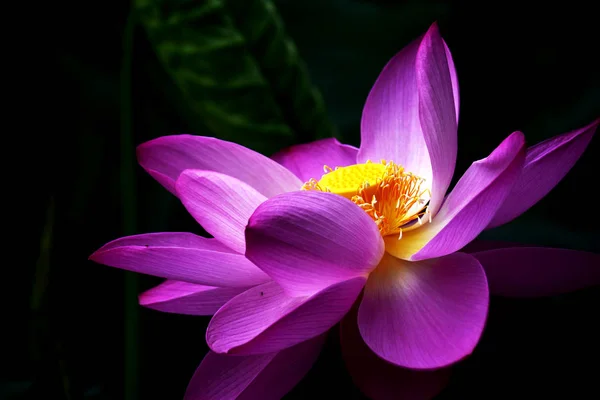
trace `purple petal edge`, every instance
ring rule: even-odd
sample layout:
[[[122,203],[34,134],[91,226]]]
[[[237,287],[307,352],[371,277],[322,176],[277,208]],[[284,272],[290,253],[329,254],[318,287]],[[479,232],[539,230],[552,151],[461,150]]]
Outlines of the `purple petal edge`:
[[[600,118],[582,128],[550,138],[527,149],[525,162],[521,172],[515,183],[511,192],[488,225],[487,229],[499,226],[509,222],[523,213],[545,196],[563,179],[584,152],[592,138],[600,122]]]
[[[216,287],[200,285],[186,282],[168,280],[144,292],[139,297],[139,304],[145,307],[159,311],[171,313],[190,315],[212,315],[224,304],[232,298],[246,290],[246,288]]]

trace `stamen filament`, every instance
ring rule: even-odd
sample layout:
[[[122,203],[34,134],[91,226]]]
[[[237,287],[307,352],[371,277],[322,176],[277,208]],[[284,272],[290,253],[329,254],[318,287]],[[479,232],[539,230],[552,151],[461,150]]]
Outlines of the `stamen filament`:
[[[431,191],[424,184],[425,180],[405,170],[402,166],[383,160],[379,163],[373,163],[368,159],[365,164],[358,164],[346,167],[337,167],[333,169],[328,166],[324,166],[325,175],[318,181],[311,179],[302,186],[302,190],[315,190],[335,193],[350,199],[368,214],[375,221],[382,236],[392,235],[398,235],[398,241],[403,237],[403,229],[408,224],[416,220],[419,225],[423,224],[422,220],[427,214],[431,223],[431,216],[427,207]]]

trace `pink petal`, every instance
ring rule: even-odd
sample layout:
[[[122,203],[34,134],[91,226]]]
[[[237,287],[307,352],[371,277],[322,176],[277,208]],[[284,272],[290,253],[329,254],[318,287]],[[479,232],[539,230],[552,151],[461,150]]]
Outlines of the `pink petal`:
[[[186,170],[177,178],[176,189],[179,197],[188,211],[205,230],[233,250],[243,254],[246,248],[244,235],[244,231],[249,218],[257,207],[266,200],[264,196],[248,185],[238,179],[216,172],[196,170]]]
[[[270,157],[294,173],[300,179],[305,182],[312,178],[319,180],[324,173],[324,166],[326,165],[332,168],[347,166],[356,163],[356,158],[358,150],[353,146],[342,144],[335,138],[328,138],[309,143],[292,146],[282,150]]]
[[[432,179],[431,161],[419,119],[419,97],[415,65],[421,37],[408,45],[392,58],[384,68],[372,88],[368,96],[363,110],[361,122],[361,145],[357,157],[359,162],[370,160],[377,162],[381,159],[390,160],[402,165],[409,171],[428,180]]]
[[[582,251],[552,248],[532,247],[515,247],[472,253],[485,269],[491,293],[495,295],[514,297],[529,297],[557,295],[600,284],[600,255]]]
[[[402,165],[409,171],[425,179],[435,185],[434,200],[432,204],[432,210],[437,208],[446,191],[453,173],[456,154],[456,124],[458,117],[458,85],[452,59],[448,50],[440,35],[435,23],[423,37],[412,42],[394,57],[386,66],[381,73],[368,96],[363,112],[361,124],[361,146],[358,156],[359,161],[387,159]]]
[[[272,281],[252,288],[237,296],[220,308],[210,321],[206,335],[207,343],[212,350],[218,353],[249,355],[278,351],[322,334],[339,322],[353,304],[363,287],[366,277],[356,277],[329,287],[311,296],[299,297],[291,297],[285,294],[282,288]]]
[[[473,163],[456,185],[431,223],[425,223],[420,227],[403,235],[401,241],[394,237],[385,238],[386,250],[398,258],[418,260],[443,256],[459,250],[476,237],[487,225],[510,191],[523,163],[525,148],[523,133],[515,132],[507,138],[486,158]]]
[[[270,278],[242,255],[234,252],[216,240],[201,237],[188,233],[152,233],[125,237],[109,242],[91,255],[89,259],[98,263],[131,271],[160,277],[212,286],[246,287],[266,282]]]
[[[172,193],[176,194],[175,183],[181,172],[187,169],[195,169],[219,172],[236,178],[251,186],[264,195],[270,197],[283,192],[295,190],[301,187],[302,182],[289,171],[271,159],[235,143],[225,141],[214,138],[190,135],[175,135],[160,137],[142,144],[137,149],[137,155],[140,165]]]
[[[146,247],[150,246],[163,247],[180,247],[204,249],[214,251],[225,251],[229,252],[228,248],[217,241],[186,232],[159,232],[155,233],[141,234],[123,237],[112,241],[104,245],[98,251],[103,250],[103,251],[117,248],[125,246],[139,246]]]
[[[415,369],[435,369],[455,363],[471,353],[479,340],[486,320],[489,296],[485,273],[476,258],[464,253],[455,253],[445,257],[417,262],[407,262],[387,255],[375,271],[370,275],[358,313],[358,324],[361,335],[368,346],[380,357],[399,366]]]
[[[454,62],[450,51],[446,43],[444,41],[444,46],[445,50],[446,58],[448,62],[448,67],[450,75],[453,93],[455,108],[456,121],[458,125],[459,115],[459,104],[460,100],[459,91],[458,80]]]
[[[366,276],[378,263],[384,252],[383,241],[374,222],[365,212],[350,201],[338,195],[322,192],[303,191],[283,194],[270,199],[258,207],[250,219],[246,232],[247,247],[246,256],[282,286],[290,296],[302,296],[309,295],[338,282],[358,276]]]
[[[412,370],[396,366],[385,361],[372,352],[364,342],[359,332],[356,319],[358,307],[353,307],[352,311],[345,316],[340,325],[340,341],[342,353],[346,366],[356,386],[369,398],[373,400],[425,400],[432,399],[444,389],[448,383],[452,369],[448,367],[429,371]]]
[[[425,35],[419,47],[416,58],[416,72],[419,102],[418,106],[420,123],[431,162],[432,174],[432,195],[429,207],[431,214],[435,215],[441,204],[452,179],[454,171],[457,153],[457,117],[453,87],[457,83],[452,81],[448,60],[446,56],[447,48],[439,33],[438,27],[435,22]]]
[[[142,293],[139,297],[139,301],[140,305],[159,311],[171,313],[194,315],[212,315],[224,304],[232,298],[246,290],[246,288],[205,286],[181,281],[168,280],[161,284]]]
[[[510,194],[496,213],[487,228],[499,226],[512,220],[527,210],[542,198],[566,175],[583,153],[600,123],[600,118],[584,127],[565,134],[559,135],[537,144],[527,149],[525,162],[522,170]]]
[[[292,389],[305,375],[318,357],[324,341],[324,336],[320,336],[279,352],[260,355],[244,356],[231,356],[209,352],[195,372],[186,390],[184,400],[246,400],[259,399],[264,400],[279,399]]]
[[[280,351],[277,355],[249,386],[236,400],[279,400],[301,381],[314,364],[318,357],[325,342],[326,333],[313,339],[306,341],[287,349]]]
[[[184,396],[184,400],[235,400],[268,365],[275,357],[277,353],[270,353],[262,355],[248,356],[229,356],[209,352],[196,370],[187,388]]]

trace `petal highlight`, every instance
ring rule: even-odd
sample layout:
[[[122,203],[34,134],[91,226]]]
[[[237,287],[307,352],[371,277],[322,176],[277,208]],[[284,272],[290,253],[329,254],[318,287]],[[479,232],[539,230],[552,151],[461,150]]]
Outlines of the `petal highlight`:
[[[246,287],[266,282],[270,278],[242,255],[234,252],[216,240],[205,238],[189,233],[152,233],[125,237],[109,242],[91,255],[89,259],[98,263],[131,271],[165,278],[212,286]]]
[[[421,371],[402,368],[389,363],[380,358],[364,343],[357,326],[357,313],[358,307],[353,307],[352,311],[345,316],[340,325],[340,343],[344,362],[355,384],[369,399],[378,400],[393,400],[397,399],[410,400],[422,400],[431,399],[442,391],[448,384],[452,368],[443,368],[430,371]]]
[[[370,275],[358,313],[358,324],[361,335],[367,345],[380,357],[394,364],[411,369],[433,369],[447,366],[458,361],[471,353],[479,340],[486,320],[489,296],[485,273],[476,258],[464,253],[455,253],[446,257],[418,262],[408,262],[386,255],[376,270]]]
[[[360,163],[369,160],[378,162],[382,159],[390,160],[405,167],[405,169],[431,182],[432,174],[431,163],[429,154],[419,119],[419,97],[415,64],[421,38],[409,44],[391,59],[379,75],[368,96],[363,110],[361,122],[361,143],[357,158]]]
[[[458,119],[459,103],[458,83],[453,61],[449,49],[439,34],[437,24],[433,24],[424,36],[409,44],[388,63],[381,73],[370,92],[364,108],[361,123],[361,146],[358,156],[359,163],[368,160],[378,161],[383,158],[401,165],[407,170],[429,182],[429,187],[432,191],[431,211],[435,214],[442,201],[454,171],[457,148],[456,128]]]
[[[580,129],[554,137],[528,148],[523,168],[513,187],[511,192],[486,228],[492,228],[507,223],[520,215],[544,197],[566,175],[583,153],[591,140],[600,122],[600,118]]]
[[[282,286],[290,296],[307,296],[333,284],[358,276],[366,276],[378,263],[384,252],[383,241],[375,223],[365,212],[350,201],[338,195],[323,192],[299,191],[280,195],[270,199],[259,206],[250,219],[246,231],[247,250],[246,256]]]
[[[148,308],[164,312],[189,315],[212,315],[224,304],[232,298],[246,290],[246,288],[224,287],[216,287],[200,285],[181,281],[167,280],[161,284],[142,293],[139,297],[139,304]]]
[[[184,134],[160,137],[142,144],[137,148],[137,158],[141,166],[160,182],[164,186],[176,196],[175,183],[180,174],[187,169],[193,169],[213,171],[232,176],[248,184],[267,197],[288,191],[297,190],[303,183],[289,171],[274,161],[254,151],[232,142],[225,141],[210,137],[197,136]]]
[[[195,170],[187,170],[182,172],[176,183],[176,189],[179,197],[188,211],[205,230],[221,242],[237,252],[243,254],[246,248],[245,244],[244,231],[249,218],[257,207],[266,200],[264,196],[248,185],[238,179],[222,174],[209,171]]]
[[[435,22],[425,35],[419,47],[416,57],[416,73],[418,94],[419,98],[418,107],[419,120],[429,155],[432,172],[430,213],[434,216],[441,205],[454,174],[457,152],[457,112],[453,87],[456,83],[452,78],[447,57],[447,47],[440,35],[438,27]]]
[[[206,335],[207,343],[212,350],[219,353],[246,355],[267,353],[284,349],[324,333],[336,324],[349,310],[363,288],[366,278],[358,277],[331,286],[311,296],[293,297],[286,295],[282,288],[273,281],[252,288],[237,296],[220,308],[210,321]]]
[[[570,292],[592,286],[600,285],[600,255],[582,251],[552,248],[532,247],[515,247],[511,248],[497,249],[473,253],[472,255],[477,258],[485,270],[491,294],[509,297],[527,297],[550,296]]]
[[[444,40],[445,52],[452,85],[453,91],[453,96],[455,107],[456,122],[458,125],[459,117],[459,106],[460,101],[459,90],[458,79],[453,59],[450,51],[447,45]]]
[[[253,399],[276,400],[281,398],[295,386],[310,369],[318,357],[324,341],[323,335],[277,353],[248,356],[231,356],[209,352],[195,372],[186,390],[184,400],[249,400]]]
[[[291,171],[301,180],[305,182],[312,178],[319,180],[324,173],[324,166],[326,165],[332,168],[348,166],[356,163],[358,149],[349,145],[342,144],[335,138],[328,138],[309,143],[296,145],[284,149],[270,157]]]
[[[523,133],[515,132],[507,138],[487,157],[473,163],[461,178],[447,198],[432,222],[405,233],[400,241],[393,237],[385,237],[386,251],[399,258],[414,260],[414,261],[443,256],[459,250],[476,237],[487,225],[510,191],[523,163],[525,151],[525,143]]]

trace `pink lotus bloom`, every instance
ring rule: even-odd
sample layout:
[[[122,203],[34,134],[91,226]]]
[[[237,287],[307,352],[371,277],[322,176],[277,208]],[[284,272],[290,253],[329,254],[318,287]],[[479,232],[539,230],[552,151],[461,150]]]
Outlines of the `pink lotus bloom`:
[[[439,392],[449,377],[446,367],[469,355],[477,344],[487,319],[489,293],[510,296],[550,295],[600,284],[600,256],[580,251],[529,247],[495,248],[472,253],[459,252],[485,229],[509,222],[541,199],[562,179],[584,151],[600,121],[527,148],[522,132],[511,133],[489,156],[472,164],[448,195],[457,153],[458,85],[451,54],[434,24],[427,33],[397,54],[383,70],[367,99],[362,116],[360,149],[327,139],[288,148],[269,159],[239,145],[211,138],[186,135],[161,137],[138,147],[138,162],[157,180],[180,199],[188,211],[213,238],[204,238],[188,233],[157,233],[122,238],[106,244],[89,258],[99,263],[169,279],[140,296],[140,304],[162,311],[198,315],[213,315],[205,336],[212,351],[203,360],[188,387],[186,399],[280,398],[302,378],[319,354],[325,333],[342,319],[342,347],[348,368],[361,391],[375,399],[403,396],[410,399],[429,398]]]

